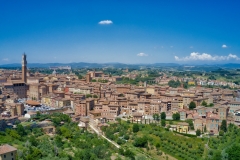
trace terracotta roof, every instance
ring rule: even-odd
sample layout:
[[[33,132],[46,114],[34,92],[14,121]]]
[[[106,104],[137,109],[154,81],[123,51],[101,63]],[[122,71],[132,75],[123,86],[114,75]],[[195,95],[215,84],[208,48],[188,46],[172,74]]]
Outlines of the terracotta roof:
[[[17,149],[7,144],[3,145],[1,145],[0,148],[0,155],[11,152],[18,150]]]
[[[32,100],[28,100],[27,102],[26,100],[26,104],[33,105],[33,106],[40,105],[40,103],[36,101]]]

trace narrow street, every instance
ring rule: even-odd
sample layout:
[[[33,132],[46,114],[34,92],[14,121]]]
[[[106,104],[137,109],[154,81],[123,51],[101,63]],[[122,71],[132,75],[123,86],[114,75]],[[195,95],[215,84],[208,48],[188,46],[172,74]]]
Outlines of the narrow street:
[[[120,145],[119,145],[113,141],[109,139],[105,136],[102,134],[101,133],[94,125],[90,124],[89,123],[90,128],[100,136],[102,137],[115,146],[115,147],[120,148]]]

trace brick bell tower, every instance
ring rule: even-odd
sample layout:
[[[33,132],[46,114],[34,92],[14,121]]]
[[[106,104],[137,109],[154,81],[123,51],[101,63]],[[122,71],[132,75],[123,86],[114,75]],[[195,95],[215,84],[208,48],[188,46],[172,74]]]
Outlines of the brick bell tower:
[[[22,82],[23,80],[25,84],[27,81],[27,64],[26,55],[25,52],[22,56]]]

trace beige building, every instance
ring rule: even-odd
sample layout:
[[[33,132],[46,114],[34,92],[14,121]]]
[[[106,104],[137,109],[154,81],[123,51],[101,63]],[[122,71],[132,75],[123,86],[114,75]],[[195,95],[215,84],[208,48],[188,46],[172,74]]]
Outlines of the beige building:
[[[12,80],[12,81],[5,83],[4,84],[4,90],[8,93],[14,93],[20,98],[26,98],[27,96],[27,91],[28,87],[23,81],[19,80]]]
[[[16,160],[17,150],[17,149],[12,146],[11,146],[7,144],[3,144],[5,145],[1,145],[0,148],[0,160]]]
[[[43,96],[47,94],[48,90],[47,86],[43,84],[29,84],[29,89],[27,93],[28,97],[29,98],[35,100],[40,100],[42,97]]]

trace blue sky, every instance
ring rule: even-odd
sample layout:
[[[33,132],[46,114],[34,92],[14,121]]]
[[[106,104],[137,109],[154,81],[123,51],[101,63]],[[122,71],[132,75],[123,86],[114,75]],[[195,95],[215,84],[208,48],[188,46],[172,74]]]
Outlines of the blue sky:
[[[227,63],[229,62],[240,63],[240,1],[236,0],[227,1],[219,0],[218,1],[212,0],[160,0],[153,1],[106,0],[102,1],[86,0],[73,0],[69,1],[53,0],[33,0],[0,0],[0,64],[13,63],[20,63],[23,51],[27,54],[28,63],[40,63],[59,62],[63,63],[76,62],[95,62],[100,63],[111,62],[134,63],[199,63]]]

